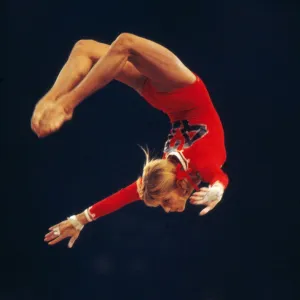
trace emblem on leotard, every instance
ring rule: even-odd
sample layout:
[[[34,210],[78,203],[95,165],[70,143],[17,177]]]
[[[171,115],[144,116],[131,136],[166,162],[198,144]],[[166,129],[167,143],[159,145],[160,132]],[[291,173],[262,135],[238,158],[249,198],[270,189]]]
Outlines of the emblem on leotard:
[[[179,151],[191,147],[194,143],[205,135],[208,131],[206,125],[202,124],[196,124],[190,125],[186,119],[181,121],[175,121],[172,125],[171,131],[165,144],[164,151],[166,153],[173,151]]]

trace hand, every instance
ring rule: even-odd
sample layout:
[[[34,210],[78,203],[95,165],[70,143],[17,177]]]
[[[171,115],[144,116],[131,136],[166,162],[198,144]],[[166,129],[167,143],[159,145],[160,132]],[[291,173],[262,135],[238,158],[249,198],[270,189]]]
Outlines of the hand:
[[[75,229],[70,220],[66,220],[49,228],[49,233],[45,235],[44,241],[49,243],[47,244],[50,245],[54,245],[63,240],[69,237],[71,237],[69,241],[68,246],[69,248],[73,248],[72,247],[79,236],[80,234],[80,230]]]
[[[65,121],[71,120],[73,114],[73,110],[66,110],[66,108],[63,101],[47,101],[43,99],[38,102],[35,108],[32,118],[31,123],[31,127],[34,132],[40,137],[44,137],[60,129]]]
[[[218,182],[216,182],[213,186],[201,188],[199,192],[195,192],[190,198],[190,203],[196,205],[205,205],[206,207],[200,213],[201,217],[202,216],[206,214],[214,208],[221,200],[224,192],[224,188],[222,184]]]

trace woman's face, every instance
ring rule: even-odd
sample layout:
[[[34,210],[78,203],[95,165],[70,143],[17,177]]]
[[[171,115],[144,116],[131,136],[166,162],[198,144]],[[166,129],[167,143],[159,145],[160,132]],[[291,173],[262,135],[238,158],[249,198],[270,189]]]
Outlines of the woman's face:
[[[172,212],[183,212],[185,209],[186,203],[189,197],[188,193],[183,191],[179,189],[176,189],[166,194],[160,204],[160,205],[167,213]]]

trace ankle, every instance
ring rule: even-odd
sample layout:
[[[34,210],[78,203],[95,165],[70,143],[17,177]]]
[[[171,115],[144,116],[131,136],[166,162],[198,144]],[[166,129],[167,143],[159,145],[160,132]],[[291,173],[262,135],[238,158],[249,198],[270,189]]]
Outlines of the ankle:
[[[50,90],[44,97],[45,101],[50,102],[55,102],[62,96],[64,95],[58,93],[58,92],[54,90]]]
[[[72,101],[72,96],[69,92],[68,94],[62,96],[58,98],[56,102],[57,102],[63,107],[64,111],[68,114],[72,114],[75,108],[74,101]]]

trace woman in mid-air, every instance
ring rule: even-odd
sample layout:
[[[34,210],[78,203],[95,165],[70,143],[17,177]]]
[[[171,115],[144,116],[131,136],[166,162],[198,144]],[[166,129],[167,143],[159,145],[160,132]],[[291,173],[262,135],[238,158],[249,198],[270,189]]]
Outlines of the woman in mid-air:
[[[110,45],[90,40],[83,40],[76,43],[66,63],[50,91],[37,103],[32,117],[31,124],[33,131],[40,137],[46,136],[58,130],[64,122],[71,119],[76,106],[89,96],[115,79],[129,86],[138,92],[152,106],[162,111],[169,116],[172,127],[165,144],[162,159],[150,159],[147,150],[143,173],[134,183],[105,199],[96,203],[79,214],[70,217],[58,224],[51,227],[45,237],[45,241],[53,245],[70,236],[68,246],[71,248],[78,237],[84,225],[121,208],[125,205],[140,200],[144,201],[147,206],[156,207],[160,206],[167,212],[180,212],[184,211],[187,199],[193,204],[206,206],[199,214],[204,216],[219,203],[228,184],[228,176],[221,170],[226,158],[223,127],[205,86],[201,79],[184,65],[174,54],[164,47],[152,41],[127,33],[123,33]],[[198,188],[200,182],[206,182],[210,186]]]

